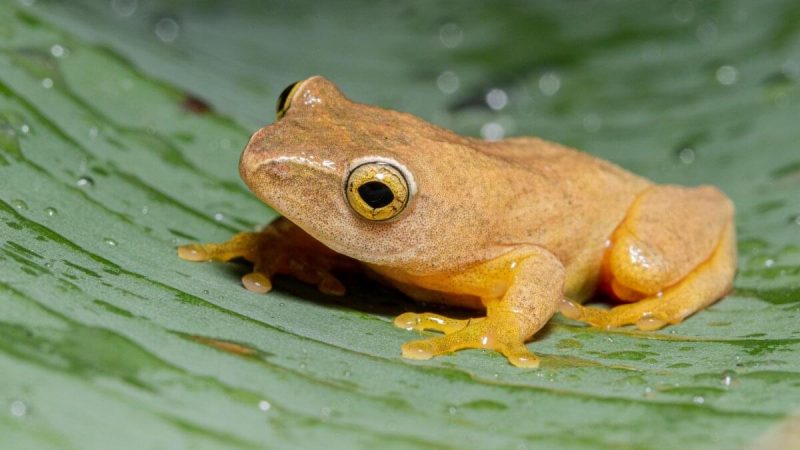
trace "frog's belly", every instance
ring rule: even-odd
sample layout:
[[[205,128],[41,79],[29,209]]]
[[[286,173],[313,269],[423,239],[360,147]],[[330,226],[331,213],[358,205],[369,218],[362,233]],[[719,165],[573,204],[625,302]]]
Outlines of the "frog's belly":
[[[391,285],[416,300],[475,309],[485,309],[482,299],[501,299],[513,281],[513,272],[507,269],[515,263],[518,252],[512,251],[497,258],[466,269],[460,272],[429,275],[415,275],[389,268],[364,264],[366,270],[379,279]],[[574,301],[583,301],[593,294],[601,277],[601,266],[606,249],[604,245],[585,249],[579,253],[567,256],[562,259],[566,272],[564,296]]]
[[[479,297],[476,295],[452,293],[448,292],[434,290],[394,280],[383,278],[382,279],[390,284],[394,287],[415,300],[423,302],[435,303],[466,308],[484,310],[485,308]]]

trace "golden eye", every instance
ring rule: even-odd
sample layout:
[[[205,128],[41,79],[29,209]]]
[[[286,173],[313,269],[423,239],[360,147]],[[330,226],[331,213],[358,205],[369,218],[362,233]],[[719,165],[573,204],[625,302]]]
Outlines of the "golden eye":
[[[291,84],[284,89],[279,96],[276,106],[276,113],[277,119],[281,119],[289,108],[290,107],[291,99],[296,87],[298,86],[299,82],[298,81]]]
[[[380,221],[392,219],[402,212],[410,200],[412,191],[406,178],[400,170],[388,163],[382,162],[373,162],[360,165],[351,170],[345,186],[346,196],[351,207],[356,213],[369,220]]]

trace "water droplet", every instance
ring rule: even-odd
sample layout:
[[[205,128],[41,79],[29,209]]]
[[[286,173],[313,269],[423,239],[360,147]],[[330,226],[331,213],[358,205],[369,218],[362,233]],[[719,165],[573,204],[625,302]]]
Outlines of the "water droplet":
[[[496,141],[503,138],[505,131],[504,127],[498,123],[494,122],[488,122],[482,126],[480,131],[481,135],[485,140],[490,141]]]
[[[458,411],[456,407],[452,406],[451,405],[448,409],[448,413],[452,415],[456,414]]]
[[[716,40],[718,33],[718,29],[716,25],[713,21],[707,21],[697,27],[696,32],[696,36],[699,41],[705,44],[709,44]]]
[[[721,383],[722,381],[723,386],[728,387],[729,387],[736,383],[736,373],[731,370],[727,370],[722,373]]]
[[[322,407],[320,411],[320,416],[321,414],[322,419],[328,419],[330,416],[332,412],[331,408],[329,407]]]
[[[262,400],[258,402],[258,407],[260,411],[266,412],[270,410],[271,408],[271,403],[266,400]]]
[[[66,52],[64,47],[58,44],[53,44],[55,45],[51,46],[50,51],[51,55],[57,58],[64,57]]]
[[[437,86],[441,92],[448,95],[453,93],[457,91],[460,85],[460,81],[458,77],[454,72],[450,71],[445,71],[440,74],[437,78]]]
[[[694,17],[695,11],[694,6],[692,2],[688,0],[677,0],[672,6],[672,13],[674,18],[680,23],[685,24],[691,21]]]
[[[147,206],[143,206],[141,210],[141,212],[144,216],[145,215],[149,214],[149,207]]]
[[[705,403],[705,398],[702,396],[695,396],[692,398],[692,402],[695,404],[701,405]]]
[[[681,163],[688,165],[693,163],[696,157],[696,153],[694,149],[690,147],[683,147],[678,152],[678,157]]]
[[[788,60],[783,63],[781,69],[782,73],[789,79],[795,79],[800,77],[800,63],[792,60]]]
[[[283,307],[286,305],[284,302],[280,302],[279,301],[278,306]]]
[[[768,268],[773,267],[775,263],[776,262],[772,259],[768,259],[764,261],[764,266]]]
[[[561,82],[560,78],[556,73],[552,72],[546,72],[539,77],[538,84],[539,90],[546,96],[550,96],[555,95],[559,91],[561,86]]]
[[[42,85],[45,89],[48,89],[52,88],[54,83],[52,79],[50,78],[44,78],[41,83]]]
[[[44,210],[47,215],[51,217],[55,216],[58,212],[55,208],[51,207],[48,207]]]
[[[741,7],[735,11],[733,15],[733,21],[740,24],[745,22],[747,21],[749,17],[749,13],[743,8]]]
[[[138,6],[138,0],[111,0],[111,6],[112,10],[117,14],[122,17],[129,17],[134,14]]]
[[[485,99],[488,106],[493,110],[497,111],[503,109],[507,105],[508,101],[508,97],[505,91],[501,89],[497,88],[493,88],[486,94]]]
[[[24,134],[26,134],[30,133],[30,129],[29,125],[26,124],[22,124],[20,127],[20,131]]]
[[[27,203],[22,200],[18,199],[16,199],[11,201],[11,206],[15,209],[19,211],[23,211],[28,209],[28,207]]]
[[[643,397],[648,398],[646,399],[651,399],[655,397],[655,392],[653,388],[649,386],[646,386],[643,391]]]
[[[718,68],[715,74],[717,81],[722,85],[727,86],[735,84],[738,78],[738,70],[734,67],[730,65],[723,65]]]
[[[349,377],[351,376],[351,372],[349,370],[345,370],[343,373],[344,378],[345,377]]]
[[[19,400],[15,400],[11,402],[9,409],[12,416],[17,417],[22,417],[26,415],[28,411],[28,407],[23,401]]]
[[[225,216],[221,213],[218,212],[213,215],[214,220],[221,222],[221,221],[225,220]]]
[[[441,26],[439,32],[439,37],[442,44],[448,48],[454,48],[460,45],[463,41],[463,30],[458,24],[452,23],[448,23]]]
[[[211,292],[208,290],[202,290],[202,294],[205,295],[207,295]]]
[[[602,118],[597,114],[591,113],[593,114],[588,114],[584,116],[583,121],[583,125],[584,129],[590,132],[595,132],[600,130],[602,126]]]
[[[154,30],[156,35],[161,41],[169,43],[176,40],[180,32],[180,28],[177,22],[172,18],[166,17],[161,19],[157,22]]]
[[[117,241],[114,240],[114,239],[106,237],[103,240],[106,244],[113,247],[118,245]]]
[[[303,370],[306,369],[306,363],[300,363],[299,367]]]
[[[96,138],[97,137],[99,133],[99,129],[98,128],[93,126],[94,127],[90,127],[88,131],[88,136],[92,139]]]
[[[85,188],[90,188],[94,186],[94,181],[91,177],[87,176],[83,176],[78,179],[76,183],[78,187]]]

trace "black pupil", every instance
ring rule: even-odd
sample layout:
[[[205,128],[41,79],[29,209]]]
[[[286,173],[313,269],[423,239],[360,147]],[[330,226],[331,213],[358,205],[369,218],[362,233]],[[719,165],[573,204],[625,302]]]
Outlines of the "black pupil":
[[[276,111],[280,112],[285,109],[287,105],[284,104],[288,101],[288,97],[292,89],[297,83],[297,82],[291,84],[284,89],[279,96],[276,107]]]
[[[394,199],[394,195],[389,187],[383,183],[375,181],[371,181],[364,184],[358,188],[358,192],[361,198],[371,207],[377,209],[390,204]]]

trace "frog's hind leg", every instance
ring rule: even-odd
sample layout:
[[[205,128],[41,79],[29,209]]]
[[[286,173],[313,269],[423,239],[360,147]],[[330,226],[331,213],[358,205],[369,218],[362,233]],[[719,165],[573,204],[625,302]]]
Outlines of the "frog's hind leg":
[[[733,212],[732,203],[715,188],[705,187],[692,189],[673,186],[657,186],[642,194],[613,236],[613,244],[604,261],[604,281],[608,290],[621,300],[635,303],[615,307],[610,310],[582,307],[570,302],[563,303],[561,310],[567,316],[599,327],[610,328],[633,324],[642,329],[655,329],[678,322],[722,297],[730,291],[736,267],[735,231],[732,218]]]
[[[658,329],[670,324],[678,323],[690,315],[708,306],[725,295],[730,291],[736,267],[735,233],[731,222],[725,229],[722,240],[710,259],[699,266],[679,283],[667,289],[659,296],[649,297],[633,303],[618,306],[608,310],[581,306],[571,303],[561,310],[570,317],[603,328],[614,328],[634,323],[639,329],[646,330]]]

